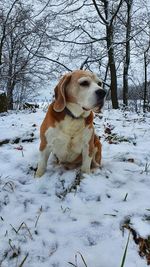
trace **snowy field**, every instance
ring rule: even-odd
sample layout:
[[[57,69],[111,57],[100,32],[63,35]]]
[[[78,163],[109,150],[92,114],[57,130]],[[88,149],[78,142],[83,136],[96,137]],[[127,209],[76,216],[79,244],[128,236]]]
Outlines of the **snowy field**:
[[[50,158],[46,174],[40,179],[34,179],[34,171],[37,164],[39,140],[39,127],[46,113],[40,108],[36,113],[28,111],[12,112],[4,116],[0,116],[0,267],[67,267],[71,266],[82,267],[120,267],[129,233],[131,227],[143,241],[150,235],[150,114],[145,115],[112,110],[105,110],[103,116],[96,116],[95,121],[96,132],[100,135],[103,148],[102,168],[96,170],[93,174],[81,176],[77,170],[68,171],[55,164],[52,158]],[[146,253],[141,258],[138,253],[139,248],[131,233],[126,258],[125,267],[143,267],[147,266]]]

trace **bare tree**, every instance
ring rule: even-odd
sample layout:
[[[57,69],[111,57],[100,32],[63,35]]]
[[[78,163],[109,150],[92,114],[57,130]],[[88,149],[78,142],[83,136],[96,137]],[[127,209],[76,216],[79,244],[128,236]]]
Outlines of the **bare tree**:
[[[0,68],[2,64],[2,63],[3,46],[4,46],[5,39],[7,35],[7,26],[9,19],[11,13],[14,7],[19,0],[15,0],[11,5],[11,6],[7,14],[5,15],[7,16],[4,16],[2,11],[1,9],[0,19],[2,24],[1,25],[1,31],[0,46]]]
[[[117,85],[117,74],[115,58],[114,39],[114,29],[117,18],[117,15],[123,3],[123,0],[118,1],[110,1],[104,0],[98,1],[94,0],[90,1],[78,1],[73,0],[61,5],[61,1],[59,1],[57,7],[57,11],[52,10],[55,13],[56,19],[57,28],[55,28],[55,33],[50,27],[48,34],[49,38],[59,44],[61,48],[58,58],[64,58],[67,63],[68,58],[70,63],[78,62],[77,68],[97,69],[101,72],[101,68],[103,68],[103,76],[105,80],[109,73],[110,78],[111,88],[111,94],[112,104],[113,108],[118,108]],[[68,55],[66,54],[66,50],[69,51]],[[60,23],[58,25],[58,18]],[[52,5],[51,8],[55,8]]]
[[[3,29],[5,26],[5,38],[3,38],[2,56],[1,77],[1,83],[5,89],[7,94],[8,105],[8,109],[13,109],[14,96],[14,92],[19,86],[25,89],[25,85],[29,87],[29,83],[31,80],[35,83],[36,78],[41,68],[41,60],[34,56],[38,53],[43,53],[45,49],[46,45],[46,35],[42,34],[39,34],[40,28],[45,29],[45,25],[42,19],[35,21],[34,26],[30,21],[32,13],[33,12],[31,6],[29,5],[24,6],[21,1],[17,1],[17,5],[13,5],[13,14],[7,14],[7,25],[5,15],[3,18],[1,26]],[[28,46],[28,52],[25,47]],[[39,76],[42,76],[42,72],[41,72]],[[45,72],[46,75],[46,69]]]

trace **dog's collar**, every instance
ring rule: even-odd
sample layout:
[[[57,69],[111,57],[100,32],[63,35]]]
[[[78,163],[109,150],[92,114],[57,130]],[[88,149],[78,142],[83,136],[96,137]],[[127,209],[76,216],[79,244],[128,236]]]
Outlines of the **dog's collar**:
[[[77,117],[66,107],[65,107],[64,111],[65,109],[66,114],[72,118],[76,119],[80,119],[81,117],[81,115]]]
[[[67,103],[66,108],[65,106],[65,111],[67,115],[75,119],[84,118],[88,117],[90,115],[91,111],[89,110],[90,111],[83,110],[83,108],[79,105],[75,103]]]

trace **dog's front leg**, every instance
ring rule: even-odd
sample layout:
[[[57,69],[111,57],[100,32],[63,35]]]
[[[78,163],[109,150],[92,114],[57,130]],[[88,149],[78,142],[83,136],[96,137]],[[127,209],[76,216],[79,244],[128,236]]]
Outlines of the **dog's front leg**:
[[[45,172],[47,165],[47,163],[51,150],[49,146],[48,146],[42,151],[40,151],[38,166],[35,176],[36,177],[41,177]]]
[[[92,157],[89,156],[89,146],[87,145],[83,148],[82,155],[82,161],[81,172],[86,173],[90,173],[90,169],[91,165]]]
[[[92,142],[91,142],[93,139],[93,129],[86,128],[84,132],[83,142],[82,155],[82,162],[81,171],[85,173],[90,173],[92,158],[92,154],[90,152],[90,146]]]

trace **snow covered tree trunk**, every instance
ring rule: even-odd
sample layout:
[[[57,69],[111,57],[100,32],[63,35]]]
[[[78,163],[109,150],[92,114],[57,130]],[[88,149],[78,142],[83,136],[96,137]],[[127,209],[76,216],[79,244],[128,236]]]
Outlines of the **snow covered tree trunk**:
[[[2,91],[0,91],[0,113],[5,112],[7,112],[7,99],[6,94]]]
[[[125,53],[125,57],[123,73],[123,103],[126,107],[128,104],[128,75],[130,60],[130,42],[131,26],[131,12],[132,8],[133,0],[126,0],[127,6],[127,18],[126,35],[126,40]]]

